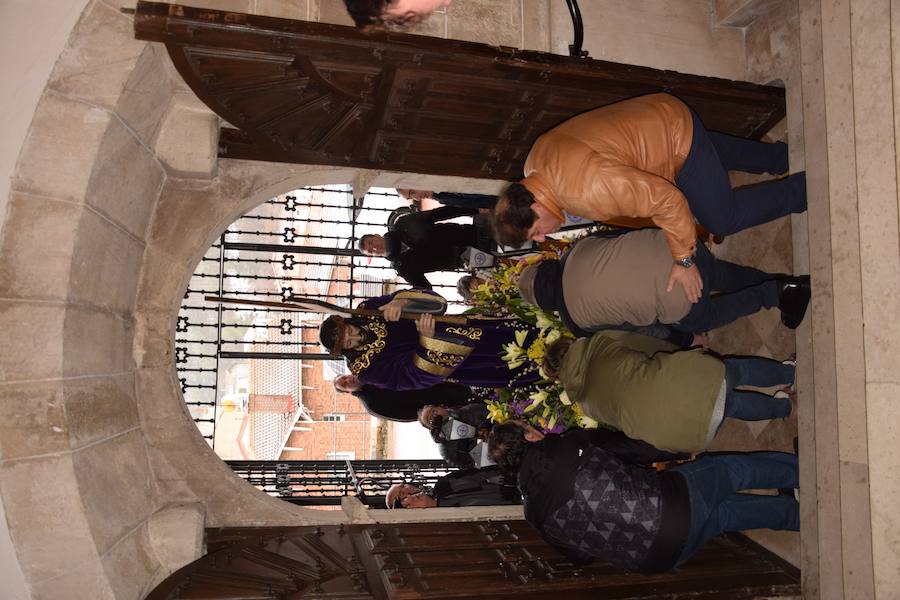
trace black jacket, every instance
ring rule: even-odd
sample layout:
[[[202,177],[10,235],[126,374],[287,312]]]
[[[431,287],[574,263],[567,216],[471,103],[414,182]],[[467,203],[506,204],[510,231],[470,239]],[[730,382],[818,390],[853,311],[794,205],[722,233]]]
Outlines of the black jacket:
[[[521,504],[521,496],[514,483],[510,481],[499,467],[492,466],[481,469],[468,469],[453,472],[438,479],[431,495],[437,500],[439,507],[479,506]]]
[[[475,208],[440,207],[435,209],[408,214],[398,219],[384,237],[386,242],[386,257],[392,264],[397,272],[412,286],[429,289],[432,287],[424,273],[456,269],[462,265],[460,256],[466,247],[478,245],[478,230],[473,224],[439,223],[442,221],[462,216],[473,216],[479,213]]]
[[[475,461],[470,453],[478,442],[478,438],[473,438],[450,440],[441,440],[441,436],[437,435],[436,431],[432,431],[432,436],[439,445],[442,458],[451,466],[461,469],[475,468]],[[493,426],[489,418],[486,405],[481,401],[468,403],[464,406],[450,407],[450,417],[468,424],[477,429],[488,430]]]
[[[498,200],[497,195],[490,195],[466,193],[442,192],[435,192],[431,197],[445,206],[473,208],[485,208],[494,209]]]
[[[680,474],[645,469],[634,464],[676,458],[657,451],[646,443],[627,439],[626,445],[620,448],[614,434],[608,434],[606,441],[582,430],[573,430],[560,436],[548,436],[542,441],[529,445],[520,466],[518,481],[524,499],[526,519],[541,532],[546,541],[576,562],[588,562],[596,559],[641,572],[656,572],[668,570],[674,566],[687,539],[691,513],[686,482]]]
[[[422,407],[429,404],[439,404],[449,407],[462,406],[468,403],[473,397],[472,389],[465,385],[448,382],[444,382],[428,388],[398,391],[382,389],[369,384],[363,385],[361,389],[353,393],[362,403],[367,411],[374,416],[389,420],[410,422],[417,420],[417,411]]]

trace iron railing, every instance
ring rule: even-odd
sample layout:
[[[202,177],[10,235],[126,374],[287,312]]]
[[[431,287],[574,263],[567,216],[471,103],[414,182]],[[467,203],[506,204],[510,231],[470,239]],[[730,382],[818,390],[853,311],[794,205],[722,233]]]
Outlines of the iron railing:
[[[295,504],[310,506],[339,506],[343,496],[356,496],[364,503],[377,508],[384,508],[385,495],[388,488],[395,483],[411,483],[428,488],[433,487],[438,478],[455,470],[441,460],[367,460],[363,461],[226,461],[234,472],[265,493]]]
[[[175,362],[185,401],[197,426],[210,443],[214,443],[216,416],[224,396],[221,375],[247,359],[304,360],[331,360],[318,343],[316,334],[321,316],[263,308],[249,308],[214,304],[203,300],[206,295],[221,295],[260,300],[281,301],[296,293],[342,306],[355,306],[361,299],[384,294],[396,274],[387,260],[363,256],[356,248],[356,240],[366,233],[384,233],[390,214],[408,203],[391,190],[372,190],[362,199],[354,199],[348,186],[307,187],[272,199],[234,221],[205,254],[189,283],[176,324]],[[435,290],[450,298],[455,298],[454,281],[436,278]]]

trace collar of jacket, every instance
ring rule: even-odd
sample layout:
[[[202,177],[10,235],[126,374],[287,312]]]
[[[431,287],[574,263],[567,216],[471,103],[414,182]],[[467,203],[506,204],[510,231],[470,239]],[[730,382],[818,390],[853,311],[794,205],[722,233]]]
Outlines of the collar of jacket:
[[[542,179],[539,174],[535,173],[523,179],[521,182],[532,194],[537,202],[549,210],[561,221],[565,222],[565,217],[552,190]]]
[[[563,291],[563,266],[561,261],[553,259],[545,259],[538,264],[536,274],[533,281],[533,293],[538,306],[543,310],[548,312],[558,311],[564,306]]]
[[[384,258],[392,262],[400,258],[400,256],[403,250],[403,244],[399,236],[393,231],[387,231],[383,236],[385,243],[385,253]]]
[[[525,515],[527,520],[540,529],[549,516],[572,498],[574,494],[575,479],[579,468],[584,459],[583,450],[591,446],[589,437],[584,430],[574,429],[560,435],[548,435],[541,441],[528,444],[518,474],[518,483],[525,500]]]

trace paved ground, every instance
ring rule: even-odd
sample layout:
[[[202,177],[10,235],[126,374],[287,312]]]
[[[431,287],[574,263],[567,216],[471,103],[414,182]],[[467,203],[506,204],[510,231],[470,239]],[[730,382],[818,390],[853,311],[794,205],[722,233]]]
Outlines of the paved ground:
[[[795,355],[795,333],[781,325],[779,311],[773,308],[739,320],[710,334],[711,348],[722,354],[761,355],[783,360]],[[791,228],[790,218],[786,218],[728,237],[721,245],[713,245],[712,252],[719,258],[777,273],[790,273],[792,261]],[[726,419],[710,450],[776,450],[793,452],[793,440],[797,433],[797,421],[781,420],[749,422]],[[800,545],[799,533],[761,531],[752,532],[750,536],[799,567]],[[735,176],[735,184],[751,180],[745,176]]]

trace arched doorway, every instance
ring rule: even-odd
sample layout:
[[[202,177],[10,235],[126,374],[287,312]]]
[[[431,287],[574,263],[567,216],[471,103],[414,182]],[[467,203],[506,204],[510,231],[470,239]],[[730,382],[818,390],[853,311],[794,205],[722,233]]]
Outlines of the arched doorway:
[[[356,495],[369,505],[382,507],[384,490],[391,484],[414,480],[431,485],[450,471],[425,431],[413,423],[401,423],[370,414],[358,399],[333,387],[334,378],[349,372],[343,358],[330,357],[318,342],[318,327],[325,315],[280,309],[276,305],[297,295],[351,308],[366,298],[382,296],[408,285],[385,258],[364,256],[356,247],[363,234],[382,234],[400,211],[420,210],[390,188],[372,188],[359,199],[347,185],[302,187],[269,199],[235,219],[208,249],[187,285],[176,323],[175,362],[185,404],[201,434],[237,474],[264,492],[302,506],[338,507],[343,496]],[[428,274],[435,290],[451,302],[450,313],[462,311],[455,285],[462,273],[448,271]],[[274,306],[249,306],[215,302],[212,297],[268,302]]]

